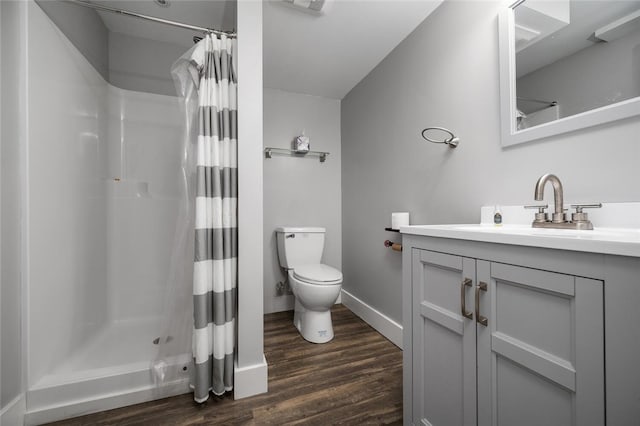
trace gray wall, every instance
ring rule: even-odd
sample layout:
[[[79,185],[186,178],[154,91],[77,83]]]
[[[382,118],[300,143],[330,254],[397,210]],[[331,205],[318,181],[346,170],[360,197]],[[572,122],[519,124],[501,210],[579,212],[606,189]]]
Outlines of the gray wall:
[[[383,247],[382,242],[393,235],[382,229],[390,224],[390,213],[394,211],[410,211],[412,224],[478,223],[481,205],[532,203],[536,178],[547,172],[556,173],[564,183],[566,201],[640,201],[640,170],[637,166],[640,159],[640,119],[631,119],[545,140],[504,149],[500,146],[497,19],[501,2],[450,1],[444,3],[342,100],[342,134],[343,270],[345,277],[344,289],[397,321],[401,321],[401,262],[399,254]],[[462,140],[456,150],[423,141],[419,131],[428,126],[443,126],[452,129]]]
[[[341,192],[340,104],[339,100],[269,89],[264,89],[264,146],[290,148],[293,138],[304,129],[310,138],[312,150],[331,152],[325,163],[320,163],[317,157],[298,158],[274,154],[272,158],[264,160],[264,309],[266,313],[293,309],[293,296],[276,293],[276,283],[286,278],[279,265],[276,244],[275,227],[284,225],[295,226],[321,226],[326,228],[323,262],[339,269],[342,265]]]
[[[517,96],[558,101],[561,118],[624,100],[640,96],[640,31],[635,31],[621,38],[608,43],[598,43],[519,78],[517,82]],[[531,106],[540,108],[540,104],[524,103],[523,106]],[[520,53],[526,55],[526,49]]]
[[[20,198],[19,109],[25,105],[19,101],[20,48],[22,44],[18,27],[18,2],[1,1],[0,6],[1,23],[0,28],[0,49],[2,68],[0,79],[1,94],[0,153],[0,191],[1,195],[0,230],[1,239],[0,258],[0,298],[1,306],[0,331],[1,337],[0,346],[1,350],[0,377],[0,408],[4,407],[22,392],[22,348],[21,325],[21,243]]]
[[[172,64],[184,54],[188,49],[183,46],[141,38],[129,36],[124,34],[109,32],[109,82],[118,87],[125,89],[166,95],[177,96],[170,71]]]
[[[101,18],[95,10],[59,1],[41,0],[35,1],[74,45],[103,77],[108,80],[109,65],[108,42],[108,31]]]

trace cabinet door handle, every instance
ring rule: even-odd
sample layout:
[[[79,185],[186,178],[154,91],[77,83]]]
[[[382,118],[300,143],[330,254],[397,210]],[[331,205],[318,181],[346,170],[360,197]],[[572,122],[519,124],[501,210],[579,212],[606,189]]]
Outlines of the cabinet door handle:
[[[483,282],[478,282],[480,283],[476,286],[475,297],[475,307],[476,319],[477,323],[479,323],[484,326],[488,326],[488,319],[480,314],[480,291],[486,292],[488,288],[487,284]]]
[[[464,278],[464,279],[461,284],[461,312],[462,316],[469,319],[473,319],[473,313],[466,310],[465,291],[466,287],[472,287],[472,280],[468,278]]]

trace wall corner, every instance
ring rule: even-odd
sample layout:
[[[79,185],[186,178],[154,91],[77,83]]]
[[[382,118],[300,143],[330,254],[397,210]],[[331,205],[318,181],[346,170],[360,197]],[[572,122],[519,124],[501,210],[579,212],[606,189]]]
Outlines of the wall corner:
[[[238,60],[238,207],[238,297],[236,379],[235,398],[245,397],[264,392],[267,388],[267,365],[264,357],[263,314],[263,162],[262,154],[263,144],[263,86],[262,63],[262,2],[253,0],[239,0],[237,6]]]

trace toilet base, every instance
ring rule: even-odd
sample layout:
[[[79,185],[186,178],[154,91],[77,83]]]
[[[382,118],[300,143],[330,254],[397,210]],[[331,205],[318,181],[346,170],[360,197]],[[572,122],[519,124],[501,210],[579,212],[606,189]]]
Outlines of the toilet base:
[[[331,341],[334,337],[330,309],[323,311],[313,311],[305,309],[296,298],[295,305],[294,318],[293,323],[305,340],[314,343],[325,343]]]

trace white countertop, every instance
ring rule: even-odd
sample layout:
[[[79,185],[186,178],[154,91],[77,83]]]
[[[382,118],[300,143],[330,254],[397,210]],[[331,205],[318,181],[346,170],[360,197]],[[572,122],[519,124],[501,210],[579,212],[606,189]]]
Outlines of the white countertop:
[[[501,226],[488,224],[413,225],[400,227],[400,232],[405,234],[495,243],[546,248],[636,257],[640,257],[640,228],[606,227],[598,227],[594,220],[594,230],[573,230],[532,228],[530,223],[526,224],[505,224]],[[483,220],[487,214],[482,214]]]

